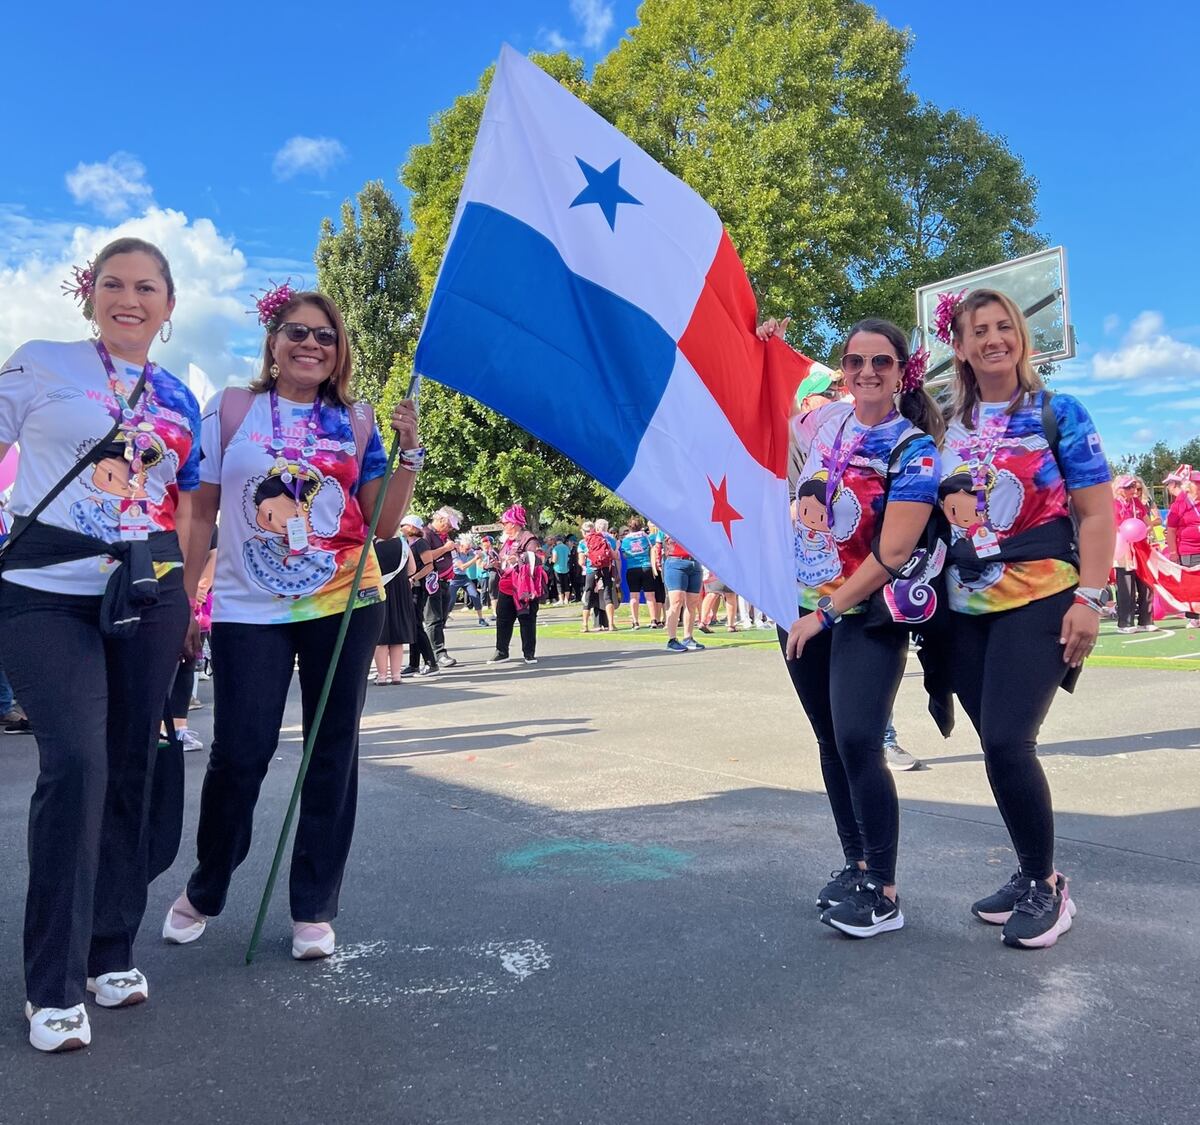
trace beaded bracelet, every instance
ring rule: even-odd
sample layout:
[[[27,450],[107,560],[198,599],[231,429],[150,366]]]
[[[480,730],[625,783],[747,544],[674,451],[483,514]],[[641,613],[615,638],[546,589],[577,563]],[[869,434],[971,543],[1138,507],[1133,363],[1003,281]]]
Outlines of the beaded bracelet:
[[[399,468],[415,473],[419,472],[423,468],[426,457],[426,450],[423,445],[412,449],[408,449],[400,451]]]

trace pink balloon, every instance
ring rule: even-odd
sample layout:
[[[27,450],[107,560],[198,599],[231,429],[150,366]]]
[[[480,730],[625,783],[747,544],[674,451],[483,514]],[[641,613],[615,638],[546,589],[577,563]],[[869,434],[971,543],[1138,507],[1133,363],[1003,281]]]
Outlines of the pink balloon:
[[[5,457],[0,462],[0,492],[7,490],[16,479],[19,454],[17,447],[11,447]]]
[[[1143,541],[1148,537],[1149,529],[1145,521],[1134,516],[1122,522],[1118,529],[1118,536],[1129,544]]]

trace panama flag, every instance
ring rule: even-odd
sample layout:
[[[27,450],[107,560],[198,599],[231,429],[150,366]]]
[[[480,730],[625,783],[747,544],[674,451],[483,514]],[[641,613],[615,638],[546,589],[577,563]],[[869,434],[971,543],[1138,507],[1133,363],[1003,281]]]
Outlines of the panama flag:
[[[755,339],[756,304],[743,266],[715,211],[694,192],[530,61],[505,45],[497,67],[415,359],[416,371],[476,398],[558,449],[673,536],[722,580],[786,627],[796,617],[797,605],[787,487],[788,415],[794,393],[813,365],[778,339],[765,344]]]

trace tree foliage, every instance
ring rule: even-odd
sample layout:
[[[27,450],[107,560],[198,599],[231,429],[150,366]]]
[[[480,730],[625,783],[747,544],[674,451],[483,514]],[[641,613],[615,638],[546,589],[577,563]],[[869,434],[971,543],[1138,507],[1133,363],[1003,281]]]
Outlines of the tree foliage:
[[[342,312],[355,354],[355,384],[358,394],[372,401],[381,401],[397,353],[411,352],[419,328],[417,274],[413,264],[400,208],[381,181],[369,181],[358,194],[356,201],[345,200],[341,209],[341,228],[336,230],[331,219],[323,219],[315,256],[319,288],[337,303]]]
[[[1154,487],[1180,464],[1188,464],[1194,467],[1200,466],[1200,435],[1175,448],[1169,447],[1165,442],[1159,441],[1148,451],[1139,455],[1129,455],[1119,460],[1113,467],[1116,473],[1127,473],[1140,477],[1147,485]]]

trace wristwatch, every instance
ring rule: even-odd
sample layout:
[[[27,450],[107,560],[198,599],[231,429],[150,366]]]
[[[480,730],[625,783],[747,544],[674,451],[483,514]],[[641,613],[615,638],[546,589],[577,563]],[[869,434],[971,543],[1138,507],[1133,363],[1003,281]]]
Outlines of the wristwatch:
[[[839,621],[842,614],[835,610],[832,597],[827,595],[820,598],[817,603],[817,610],[825,614],[833,624]]]
[[[1078,586],[1076,589],[1076,594],[1102,607],[1109,605],[1113,599],[1109,587],[1097,588]]]

